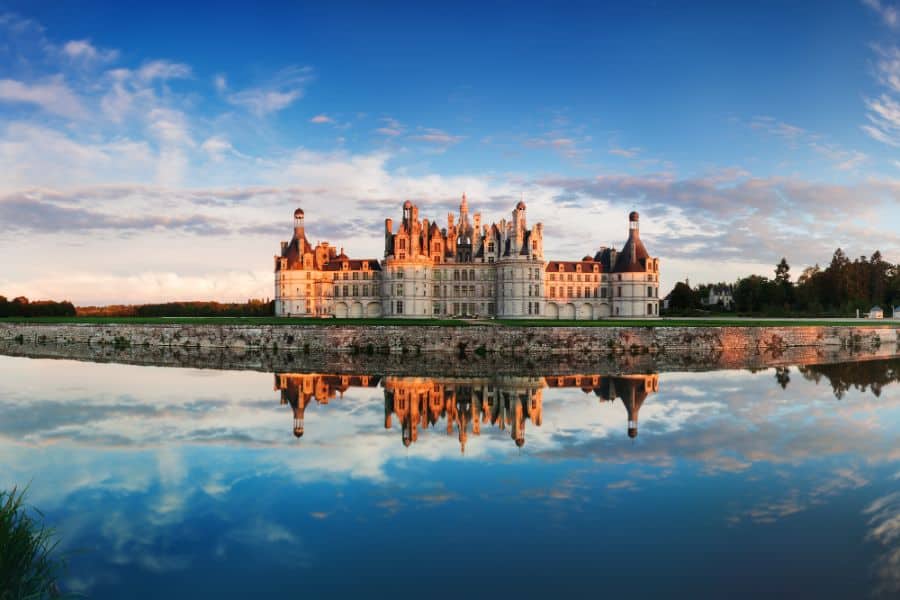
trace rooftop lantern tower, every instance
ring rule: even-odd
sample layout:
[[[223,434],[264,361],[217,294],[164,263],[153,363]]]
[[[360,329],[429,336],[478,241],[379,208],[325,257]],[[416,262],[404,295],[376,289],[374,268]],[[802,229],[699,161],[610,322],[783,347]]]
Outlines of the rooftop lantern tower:
[[[297,208],[294,212],[294,235],[295,239],[302,240],[304,239],[304,212],[301,208]]]

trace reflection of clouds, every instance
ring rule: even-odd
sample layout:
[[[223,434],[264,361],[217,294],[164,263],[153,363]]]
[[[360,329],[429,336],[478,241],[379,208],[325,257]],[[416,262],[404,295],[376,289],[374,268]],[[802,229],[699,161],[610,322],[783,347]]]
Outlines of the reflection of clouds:
[[[882,547],[882,553],[877,560],[875,567],[875,572],[880,582],[876,591],[879,595],[896,597],[900,590],[900,492],[895,492],[877,499],[862,512],[869,517],[868,524],[870,528],[866,539],[877,542]]]
[[[839,468],[831,472],[809,474],[805,482],[793,482],[780,498],[765,497],[756,501],[750,508],[739,509],[737,513],[725,518],[729,523],[735,524],[745,521],[763,524],[773,523],[788,516],[808,510],[812,506],[824,504],[827,500],[844,492],[860,488],[870,483],[853,468]],[[792,479],[792,474],[782,472],[781,477],[788,480]]]

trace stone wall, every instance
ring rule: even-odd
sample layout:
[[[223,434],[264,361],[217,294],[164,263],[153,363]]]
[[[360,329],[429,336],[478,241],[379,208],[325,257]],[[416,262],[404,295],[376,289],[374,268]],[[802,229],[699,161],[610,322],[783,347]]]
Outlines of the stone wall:
[[[580,356],[516,357],[493,355],[470,355],[462,356],[431,353],[413,357],[400,354],[365,354],[339,353],[307,354],[293,350],[266,348],[234,348],[162,346],[132,346],[0,340],[0,355],[24,357],[169,367],[299,373],[323,373],[352,375],[369,374],[429,377],[483,377],[489,375],[559,376],[578,374],[620,375],[678,371],[701,371],[727,369],[760,369],[783,366],[815,365],[888,359],[900,356],[897,346],[885,344],[875,348],[843,348],[839,346],[802,346],[758,352],[739,350],[700,352],[584,355]]]
[[[452,327],[401,325],[378,326],[338,325],[226,325],[159,324],[145,325],[121,324],[53,324],[0,322],[0,340],[34,343],[109,345],[114,347],[155,346],[197,348],[266,349],[272,351],[288,351],[311,355],[342,353],[362,355],[398,355],[410,357],[424,355],[480,356],[581,357],[611,355],[712,355],[733,352],[776,353],[797,347],[877,348],[886,345],[896,347],[900,338],[900,328],[868,326],[650,327],[514,327],[487,325]]]

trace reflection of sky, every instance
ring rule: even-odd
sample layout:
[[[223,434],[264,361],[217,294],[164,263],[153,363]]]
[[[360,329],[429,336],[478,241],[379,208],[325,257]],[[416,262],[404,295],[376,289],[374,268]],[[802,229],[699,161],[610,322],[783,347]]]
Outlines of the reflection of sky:
[[[534,594],[562,589],[654,596],[673,588],[704,596],[755,596],[776,590],[803,596],[859,597],[861,588],[889,596],[900,591],[900,435],[900,385],[886,386],[879,396],[851,389],[838,401],[825,380],[815,385],[794,371],[786,390],[776,384],[774,372],[665,373],[640,410],[640,435],[633,441],[626,436],[627,416],[621,400],[610,404],[578,389],[543,389],[543,425],[527,424],[526,445],[519,451],[506,432],[485,424],[461,456],[455,433],[447,436],[445,422],[420,433],[417,443],[404,449],[398,425],[385,432],[382,388],[352,388],[328,404],[307,407],[303,439],[292,437],[290,407],[280,405],[271,374],[158,368],[0,357],[0,487],[31,482],[30,500],[47,514],[73,556],[68,585],[97,597],[235,597],[293,589],[306,595],[424,593],[430,596],[501,593]]]

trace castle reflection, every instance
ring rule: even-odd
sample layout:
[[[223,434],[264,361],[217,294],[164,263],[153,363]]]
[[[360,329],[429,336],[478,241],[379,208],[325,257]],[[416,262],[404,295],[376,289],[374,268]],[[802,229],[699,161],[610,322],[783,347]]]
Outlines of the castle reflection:
[[[275,373],[275,390],[281,391],[281,405],[290,405],[293,412],[293,433],[298,438],[304,435],[304,413],[313,399],[319,404],[326,404],[352,387],[375,388],[381,383],[384,395],[384,427],[388,430],[399,428],[403,445],[407,447],[416,442],[422,429],[442,427],[449,436],[456,432],[461,452],[465,452],[469,434],[479,436],[483,425],[503,431],[508,429],[511,438],[518,447],[523,447],[526,439],[526,420],[540,428],[542,421],[544,388],[577,388],[588,394],[594,394],[602,403],[621,401],[626,412],[628,437],[635,438],[638,433],[638,419],[640,408],[649,395],[658,391],[658,374],[637,374],[616,376],[594,375],[536,376],[500,376],[489,378],[440,378],[352,375]]]

